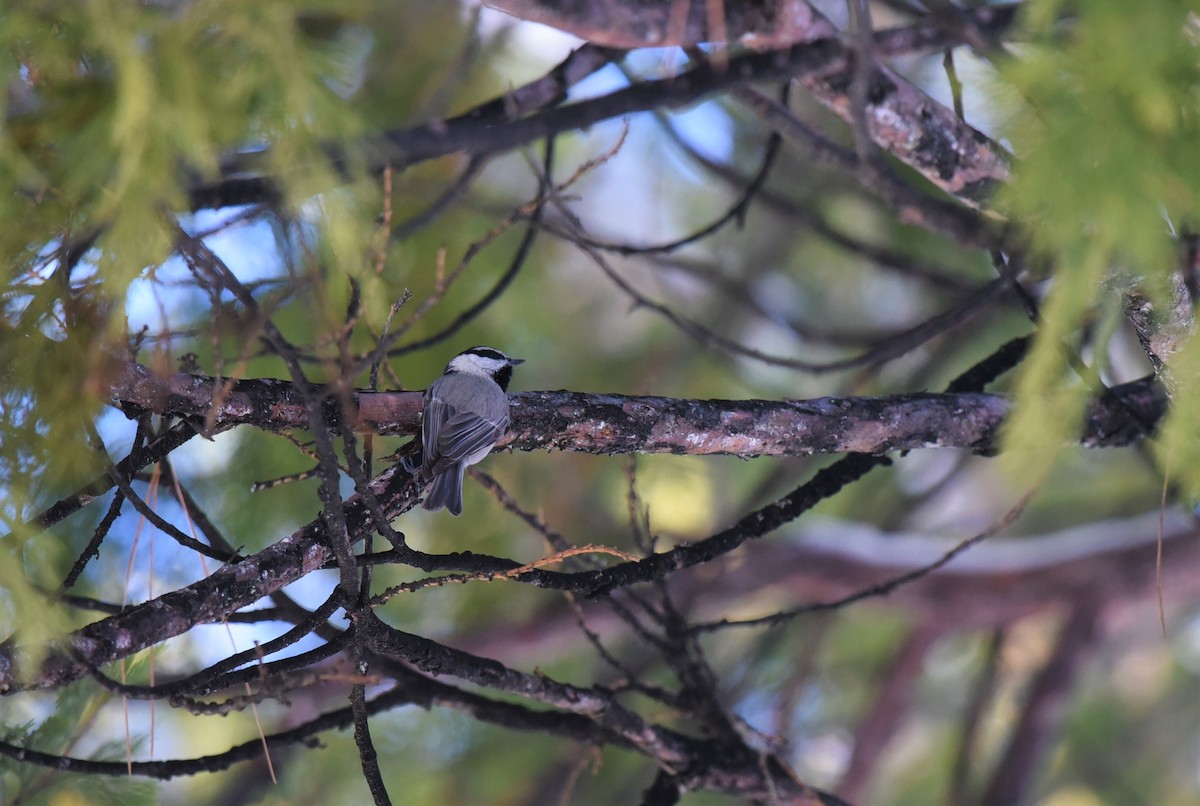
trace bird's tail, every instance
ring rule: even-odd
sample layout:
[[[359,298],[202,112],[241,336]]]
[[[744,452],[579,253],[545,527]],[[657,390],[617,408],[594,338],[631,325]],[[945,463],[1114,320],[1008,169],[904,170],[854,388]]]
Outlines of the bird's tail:
[[[445,508],[453,515],[457,516],[461,514],[462,508],[462,485],[464,468],[460,467],[452,468],[435,476],[432,483],[428,494],[423,503],[423,507],[429,511],[435,511]]]

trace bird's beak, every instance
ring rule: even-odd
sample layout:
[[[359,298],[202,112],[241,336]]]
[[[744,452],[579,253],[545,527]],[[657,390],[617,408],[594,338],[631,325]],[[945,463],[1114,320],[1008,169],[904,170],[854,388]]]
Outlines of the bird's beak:
[[[509,358],[508,360],[510,365],[517,365],[525,362],[525,359]]]

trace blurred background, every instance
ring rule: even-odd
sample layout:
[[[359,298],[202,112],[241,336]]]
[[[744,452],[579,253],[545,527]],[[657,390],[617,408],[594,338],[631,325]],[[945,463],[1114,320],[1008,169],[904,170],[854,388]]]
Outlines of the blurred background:
[[[118,609],[204,579],[218,564],[176,544],[128,504],[114,516],[111,489],[43,532],[34,517],[100,475],[145,438],[131,413],[104,403],[112,360],[224,378],[291,378],[262,333],[267,318],[297,350],[312,381],[369,385],[368,360],[347,374],[334,335],[353,311],[345,345],[361,357],[393,332],[380,390],[422,390],[458,351],[482,343],[523,358],[510,391],[555,390],[720,400],[782,400],[935,392],[1012,339],[1038,332],[1032,312],[1063,280],[1056,263],[1031,260],[1017,287],[994,285],[1007,255],[931,231],[813,148],[775,142],[762,117],[729,92],[616,117],[553,137],[502,150],[457,151],[378,174],[365,139],[458,115],[550,74],[583,40],[478,4],[368,3],[35,3],[0,11],[6,102],[0,157],[3,304],[0,625],[28,655],[105,614],[103,608],[61,598],[63,581],[96,533],[105,538],[69,593]],[[654,636],[675,612],[690,628],[852,598],[907,573],[915,578],[860,600],[795,614],[769,626],[717,626],[676,636],[744,746],[779,759],[807,784],[856,803],[1182,804],[1200,802],[1200,553],[1190,498],[1146,441],[1107,450],[1058,443],[1073,423],[1051,423],[1029,465],[958,447],[905,452],[758,541],[634,592],[586,602],[510,580],[430,587],[390,598],[375,613],[405,631],[571,685],[609,687],[644,720],[695,736],[714,729],[680,694],[696,692]],[[838,457],[674,456],[502,451],[480,466],[507,494],[468,481],[462,518],[415,509],[393,522],[412,548],[435,554],[468,551],[530,563],[553,552],[547,536],[639,554],[709,537],[802,485]],[[394,803],[639,803],[658,771],[643,751],[488,724],[459,709],[405,706],[373,715],[370,730]],[[345,705],[353,678],[349,656],[337,655],[299,668],[277,696],[225,715],[122,697],[89,681],[0,697],[0,739],[49,753],[106,760],[199,759],[308,722]],[[1028,90],[1036,54],[1121,30],[1111,15],[1067,15],[1057,3],[1031,3],[984,47],[968,24],[981,4],[872,2],[873,29],[930,26],[953,44],[888,56],[890,69],[1021,158],[1038,150],[1059,118]],[[261,551],[321,513],[311,436],[242,426],[178,447],[166,468],[147,467],[131,483],[151,509],[188,534],[199,511],[244,555]],[[0,763],[0,801],[11,803],[369,803],[357,747],[345,728],[244,764],[165,780],[63,773],[7,759]],[[1112,269],[1064,328],[1081,376],[1113,387],[1153,371],[1120,304],[1140,252]],[[184,677],[289,629],[281,619],[200,626],[106,673],[138,684]],[[664,47],[618,53],[565,86],[567,105],[693,70],[713,49]],[[1194,59],[1195,11],[1165,7],[1120,18]],[[1142,148],[1177,158],[1196,112],[1167,99],[1163,125],[1148,106]],[[257,317],[232,292],[207,285],[178,247],[181,231],[215,255],[258,302]],[[829,142],[853,154],[853,129],[798,87],[786,107]],[[1170,256],[1189,242],[1170,189],[1184,174],[1144,192],[1163,196],[1156,233],[1129,232]],[[196,204],[208,183],[262,173],[277,184],[250,204]],[[316,609],[337,586],[337,570],[313,571],[285,590],[301,608]],[[1001,212],[1027,227],[1040,186],[1015,181]],[[1134,134],[1093,120],[1081,164]],[[374,568],[374,592],[428,575],[384,562]],[[944,199],[916,172],[894,161],[890,168],[905,186]],[[1121,178],[1100,173],[1080,193],[1119,194]],[[406,438],[375,437],[376,474]],[[696,791],[683,803],[737,803],[737,792]],[[839,29],[852,30],[845,4],[815,4]],[[328,639],[312,633],[271,659],[312,651]],[[915,574],[975,536],[983,539],[928,574]],[[1150,68],[1114,51],[1112,71]],[[385,676],[369,679],[368,697],[395,684]],[[1063,162],[1060,184],[1075,181],[1076,164]],[[1013,393],[1011,373],[987,390]]]

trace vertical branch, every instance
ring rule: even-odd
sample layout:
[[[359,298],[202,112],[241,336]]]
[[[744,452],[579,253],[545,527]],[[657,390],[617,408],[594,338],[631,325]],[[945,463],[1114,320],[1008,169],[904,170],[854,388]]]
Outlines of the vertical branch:
[[[881,686],[870,706],[865,717],[856,730],[850,762],[838,788],[840,794],[852,802],[859,802],[865,797],[873,772],[889,740],[896,732],[910,709],[913,685],[920,674],[923,662],[939,633],[932,625],[920,624],[912,630],[891,662]]]
[[[350,699],[354,729],[354,738],[364,776],[376,806],[390,806],[391,800],[384,782],[378,761],[378,755],[371,736],[369,726],[369,715],[365,693],[365,684],[357,681],[365,677],[368,670],[368,662],[363,649],[361,636],[364,632],[356,627],[362,620],[358,616],[364,611],[360,610],[355,619],[356,626],[354,642],[355,672],[358,679],[351,688]],[[364,579],[369,575],[369,570],[364,568]],[[366,599],[361,600],[364,607]]]
[[[860,164],[865,167],[872,161],[875,149],[870,130],[867,108],[871,82],[876,70],[874,55],[874,42],[869,0],[847,0],[848,12],[855,43],[853,73],[850,88],[850,110],[855,147]]]
[[[947,799],[948,806],[969,806],[973,801],[969,796],[970,772],[982,717],[995,689],[1000,657],[1007,631],[1002,628],[994,630],[989,640],[982,669],[972,688],[953,765]]]
[[[1076,682],[1080,668],[1096,642],[1100,602],[1096,595],[1078,600],[1069,612],[1051,657],[1033,682],[1017,725],[981,799],[981,803],[1022,803],[1026,801],[1051,740],[1057,733],[1062,721],[1068,698]]]

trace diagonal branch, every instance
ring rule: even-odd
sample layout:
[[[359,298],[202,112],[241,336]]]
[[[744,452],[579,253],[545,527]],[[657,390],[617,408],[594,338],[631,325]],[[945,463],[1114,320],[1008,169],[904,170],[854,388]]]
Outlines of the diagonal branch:
[[[825,105],[838,114],[848,114],[848,91],[854,71],[854,46],[839,40],[831,26],[817,15],[812,24],[789,39],[800,43],[776,50],[738,55],[722,66],[702,64],[680,75],[643,82],[597,97],[565,105],[550,105],[564,97],[567,89],[613,57],[613,52],[588,46],[575,66],[575,53],[551,74],[533,83],[539,90],[527,92],[525,87],[454,117],[387,133],[361,145],[373,170],[399,169],[451,154],[486,155],[509,151],[541,139],[638,112],[684,107],[721,92],[759,83],[797,79]],[[977,208],[1008,175],[1008,158],[1004,149],[956,117],[954,113],[884,67],[874,69],[866,111],[876,143],[960,201]],[[223,180],[190,189],[190,203],[194,209],[271,201],[280,193],[271,181],[255,172],[265,163],[262,151],[230,155],[222,165]],[[952,35],[928,33],[928,26],[877,33],[875,53],[878,58],[933,46],[946,47],[956,43]],[[990,15],[999,32],[1011,25],[1013,13],[1006,11]],[[337,146],[327,148],[338,165],[350,162]],[[539,103],[524,101],[526,94]]]
[[[957,421],[974,423],[962,447],[986,448],[1008,409],[1006,397],[968,393],[794,402],[685,401],[554,392],[515,397],[513,445],[525,449],[560,446],[605,453],[646,450],[705,453],[742,451],[751,456],[767,452],[768,440],[746,441],[746,434],[762,428],[807,451],[861,451],[818,473],[810,482],[706,539],[606,569],[575,573],[532,570],[516,577],[531,585],[593,596],[640,582],[659,580],[680,569],[706,562],[791,521],[886,459],[877,454],[904,448],[893,438],[904,433],[918,445],[945,447],[936,421],[914,428],[925,405]],[[204,580],[88,626],[69,636],[66,649],[52,650],[39,670],[18,670],[15,644],[0,646],[0,692],[23,686],[46,687],[77,679],[88,670],[186,632],[199,624],[216,622],[328,564],[334,556],[323,521],[319,518],[255,555],[223,567]],[[1163,404],[1152,379],[1128,384],[1093,405],[1082,440],[1085,445],[1124,444],[1144,434],[1145,426],[1162,416]],[[343,502],[344,525],[337,536],[352,545],[374,531],[380,518],[386,523],[413,507],[420,492],[412,478],[398,464],[373,479],[362,492]],[[212,404],[215,382],[198,376],[172,375],[164,383],[142,366],[126,363],[127,391],[141,396],[135,401],[121,401],[129,409],[154,410],[164,414],[204,416]],[[292,385],[279,381],[243,381],[233,387],[220,404],[266,425],[290,407],[298,425],[307,424],[316,388],[307,389],[308,407]],[[400,545],[396,559],[427,572],[453,570],[499,574],[519,567],[514,561],[463,552],[444,556],[427,555]],[[822,418],[827,426],[820,439],[834,433],[860,440],[848,446],[812,439]],[[360,421],[371,397],[361,392],[356,399]],[[847,413],[856,405],[863,419],[856,421]],[[342,425],[335,408],[331,428]]]
[[[756,48],[777,47],[804,40],[820,20],[806,3],[751,0],[723,0],[719,22],[720,32],[707,4],[702,2],[680,3],[675,0],[644,1],[636,3],[602,0],[584,3],[549,0],[493,0],[489,4],[517,18],[534,21],[569,32],[592,43],[623,49],[632,49],[650,46],[691,48],[707,42],[739,42]],[[903,42],[910,48],[927,47],[940,48],[967,37],[964,27],[971,26],[974,36],[993,37],[1004,32],[1013,23],[1019,4],[1012,4],[963,10],[959,18],[945,20],[943,15],[925,15],[931,21],[896,30],[903,33]]]

